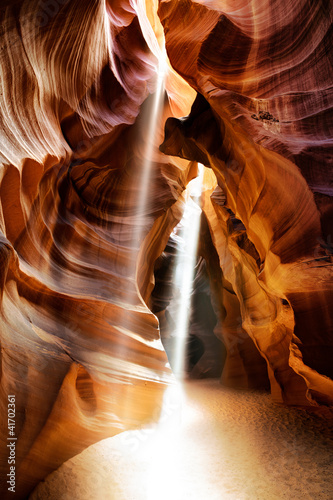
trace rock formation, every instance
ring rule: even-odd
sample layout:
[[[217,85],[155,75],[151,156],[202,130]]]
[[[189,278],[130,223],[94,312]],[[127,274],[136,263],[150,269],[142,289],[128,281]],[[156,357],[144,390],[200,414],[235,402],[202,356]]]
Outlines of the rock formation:
[[[171,230],[181,217],[181,193],[195,166],[187,161],[174,161],[158,151],[163,138],[163,116],[156,117],[154,138],[146,137],[150,119],[156,90],[159,47],[141,4],[131,8],[129,3],[109,4],[105,12],[103,2],[66,1],[49,3],[25,1],[9,5],[2,11],[1,94],[1,146],[2,160],[0,184],[1,214],[1,472],[3,499],[7,493],[8,449],[7,407],[9,395],[15,395],[15,445],[16,498],[24,497],[40,480],[66,460],[97,440],[157,418],[165,387],[174,381],[159,337],[158,320],[147,307],[145,301],[153,286],[152,275],[155,261],[167,243]],[[142,173],[147,161],[152,162],[144,214],[137,211]]]
[[[329,2],[315,4],[300,1],[289,5],[270,1],[210,2],[182,1],[160,1],[159,14],[165,31],[167,52],[173,66],[199,93],[187,120],[169,119],[166,124],[166,138],[160,149],[166,153],[201,162],[213,169],[218,188],[205,191],[203,208],[218,255],[225,282],[220,298],[225,317],[225,342],[228,350],[229,315],[239,307],[238,336],[234,333],[231,338],[239,348],[250,337],[267,364],[272,392],[276,400],[293,404],[312,405],[333,403],[332,360],[333,339],[331,307],[333,302],[331,245],[332,223],[331,179],[332,169],[332,110],[330,53],[332,45]],[[234,216],[242,222],[244,229],[237,229],[232,222]],[[228,374],[228,358],[223,377],[227,380],[236,376]],[[228,297],[230,292],[238,297],[230,304]],[[316,42],[307,44],[308,36]],[[185,19],[180,27],[179,18]]]
[[[172,230],[181,219],[186,185],[196,174],[197,162],[205,164],[199,253],[201,266],[196,283],[211,301],[210,329],[224,344],[227,354],[223,369],[223,348],[214,337],[202,336],[206,351],[193,369],[197,376],[222,374],[223,384],[240,387],[267,387],[268,379],[275,401],[314,407],[333,404],[332,340],[332,129],[331,2],[263,0],[212,1],[168,0],[145,2],[130,0],[19,0],[3,2],[1,10],[0,75],[0,191],[1,473],[3,498],[12,496],[5,478],[8,471],[8,395],[15,395],[15,454],[16,498],[23,498],[51,471],[95,441],[157,418],[165,387],[174,382],[160,338],[159,323],[165,316],[165,282],[156,296],[155,278]],[[154,113],[164,34],[170,65],[165,74],[166,95],[161,100],[161,114]],[[143,173],[149,161],[149,176],[143,209],[139,211]],[[209,277],[210,293],[201,279]],[[150,134],[152,115],[154,135]]]

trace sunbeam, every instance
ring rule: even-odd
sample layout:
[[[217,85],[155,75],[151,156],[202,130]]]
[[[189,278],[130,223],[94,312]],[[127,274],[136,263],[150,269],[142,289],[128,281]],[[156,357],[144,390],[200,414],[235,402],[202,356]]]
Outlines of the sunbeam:
[[[176,330],[175,335],[175,358],[173,364],[173,370],[177,378],[181,379],[184,377],[186,340],[188,335],[188,329],[192,291],[197,249],[199,233],[201,209],[194,200],[200,198],[202,186],[204,168],[200,163],[198,167],[199,173],[198,177],[191,181],[188,186],[185,194],[186,202],[183,218],[174,231],[179,238],[180,243],[176,258],[176,262],[174,276],[174,281],[175,293],[178,293],[177,309],[175,313]]]

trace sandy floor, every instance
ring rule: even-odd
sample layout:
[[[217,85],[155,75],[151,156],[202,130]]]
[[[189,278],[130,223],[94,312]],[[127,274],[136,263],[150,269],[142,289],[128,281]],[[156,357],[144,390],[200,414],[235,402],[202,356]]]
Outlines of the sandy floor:
[[[164,412],[159,426],[124,433],[96,444],[65,464],[39,485],[31,496],[30,500],[207,500],[308,500],[333,500],[333,438],[332,427],[320,417],[308,414],[304,411],[277,406],[271,400],[269,394],[254,392],[239,392],[221,387],[216,380],[186,382],[182,395],[171,393],[167,395]]]

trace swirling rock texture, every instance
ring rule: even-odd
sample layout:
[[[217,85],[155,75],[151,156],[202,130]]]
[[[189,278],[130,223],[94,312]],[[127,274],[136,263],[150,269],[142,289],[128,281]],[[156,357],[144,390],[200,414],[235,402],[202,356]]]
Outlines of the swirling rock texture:
[[[154,93],[157,88],[158,58],[161,50],[141,2],[63,1],[41,2],[29,0],[9,3],[2,9],[0,118],[1,122],[0,218],[1,292],[1,497],[14,496],[8,489],[8,437],[15,436],[15,498],[25,497],[40,480],[66,460],[94,442],[158,417],[165,387],[173,381],[166,354],[159,339],[158,320],[145,305],[152,289],[154,263],[166,244],[173,227],[181,217],[182,203],[181,193],[189,179],[195,175],[196,163],[171,159],[159,152],[165,118],[156,114]],[[7,425],[8,395],[15,395],[15,427],[9,432]],[[141,180],[148,161],[150,174],[143,207]],[[171,97],[171,105],[182,114],[186,113],[186,101],[181,103]],[[178,76],[172,80],[171,89],[187,86]],[[153,138],[148,133],[152,115],[155,119]],[[188,101],[195,91],[189,90]]]
[[[197,279],[198,292],[211,297],[211,329],[223,342],[228,353],[221,379],[226,385],[246,387],[270,386],[276,401],[312,406],[333,404],[332,366],[331,203],[331,121],[332,90],[330,2],[232,1],[160,1],[157,17],[158,1],[120,0],[21,0],[1,2],[0,182],[1,396],[1,480],[8,474],[7,395],[15,394],[16,498],[23,498],[51,471],[93,442],[157,417],[165,387],[174,381],[160,340],[158,318],[153,313],[154,268],[183,212],[183,189],[196,172],[196,161],[206,164],[202,205],[203,211],[199,254],[203,259]],[[171,66],[165,78],[169,100],[164,100],[162,116],[154,115],[163,30]],[[168,119],[162,152],[163,124],[168,116],[184,116],[198,91],[199,95],[187,120]],[[205,353],[215,375],[222,370],[223,349],[214,357]],[[148,160],[150,173],[143,208],[141,180]],[[203,376],[208,364],[200,360],[196,375]],[[202,342],[216,349],[217,344],[206,336]],[[2,485],[3,497],[9,494],[5,478]],[[210,278],[210,294],[202,279]],[[149,117],[155,117],[152,137]],[[165,305],[156,314],[162,316]]]
[[[212,168],[216,178],[210,189],[205,190],[203,208],[223,274],[222,291],[219,295],[223,338],[229,353],[222,377],[227,384],[238,385],[239,372],[246,370],[254,345],[266,362],[273,396],[277,401],[312,406],[333,405],[332,358],[333,347],[332,314],[332,138],[332,2],[283,2],[271,0],[235,1],[161,1],[159,5],[159,13],[165,32],[167,52],[174,69],[187,80],[199,94],[188,118],[180,121],[170,117],[166,124],[166,138],[160,149],[166,153],[201,162]]]

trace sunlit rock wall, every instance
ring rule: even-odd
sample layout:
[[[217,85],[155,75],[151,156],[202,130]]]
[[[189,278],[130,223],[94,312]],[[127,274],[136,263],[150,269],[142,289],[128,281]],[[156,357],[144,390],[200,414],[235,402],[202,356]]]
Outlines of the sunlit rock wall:
[[[169,119],[166,124],[166,138],[161,148],[166,153],[201,162],[213,170],[216,179],[205,189],[203,207],[222,272],[221,290],[218,296],[222,335],[228,354],[222,377],[224,383],[237,386],[245,384],[254,345],[267,364],[272,393],[276,401],[305,405],[333,404],[332,359],[333,350],[332,229],[332,48],[331,2],[282,2],[270,0],[220,1],[160,0],[159,13],[165,32],[167,52],[173,68],[200,94],[186,120]]]
[[[203,217],[199,254],[205,261],[216,324],[210,327],[228,350],[221,381],[235,387],[271,387],[275,400],[304,405],[332,404],[332,238],[331,61],[331,2],[227,1],[52,0],[20,0],[1,2],[0,83],[0,188],[1,478],[8,474],[8,395],[15,395],[16,498],[23,498],[49,472],[93,442],[157,417],[165,388],[173,380],[160,339],[158,318],[148,309],[154,287],[154,268],[183,212],[182,192],[196,172],[196,160],[212,169],[204,174]],[[156,118],[152,143],[149,132],[162,50],[163,30],[171,65],[165,76],[167,95],[161,116]],[[143,171],[149,158],[152,162],[144,212],[138,215]],[[196,93],[200,94],[187,121],[168,120],[163,152],[157,148],[163,140],[163,123],[169,115],[186,116]],[[202,377],[208,365],[203,360],[194,369]],[[0,490],[11,496],[5,480]],[[201,359],[209,359],[209,348]]]
[[[161,253],[174,226],[181,219],[182,204],[177,201],[189,178],[195,174],[196,166],[184,160],[176,161],[162,154],[157,147],[163,140],[163,123],[171,107],[162,99],[161,115],[155,115],[154,137],[149,137],[150,120],[155,104],[153,95],[157,88],[158,62],[161,50],[141,2],[65,1],[30,1],[8,2],[1,10],[1,86],[0,109],[1,133],[0,201],[1,355],[1,495],[12,497],[6,475],[9,471],[7,437],[15,436],[16,498],[25,497],[38,482],[62,463],[95,441],[158,418],[164,390],[173,380],[159,336],[158,320],[145,305],[152,289],[154,262]],[[151,160],[149,185],[142,214],[137,213],[141,192],[141,179],[148,160]],[[15,395],[15,427],[11,435],[7,426],[8,395]],[[190,90],[183,103],[171,98],[170,105],[181,114],[186,113],[186,103],[191,101],[194,91]],[[171,95],[186,83],[168,75]]]

